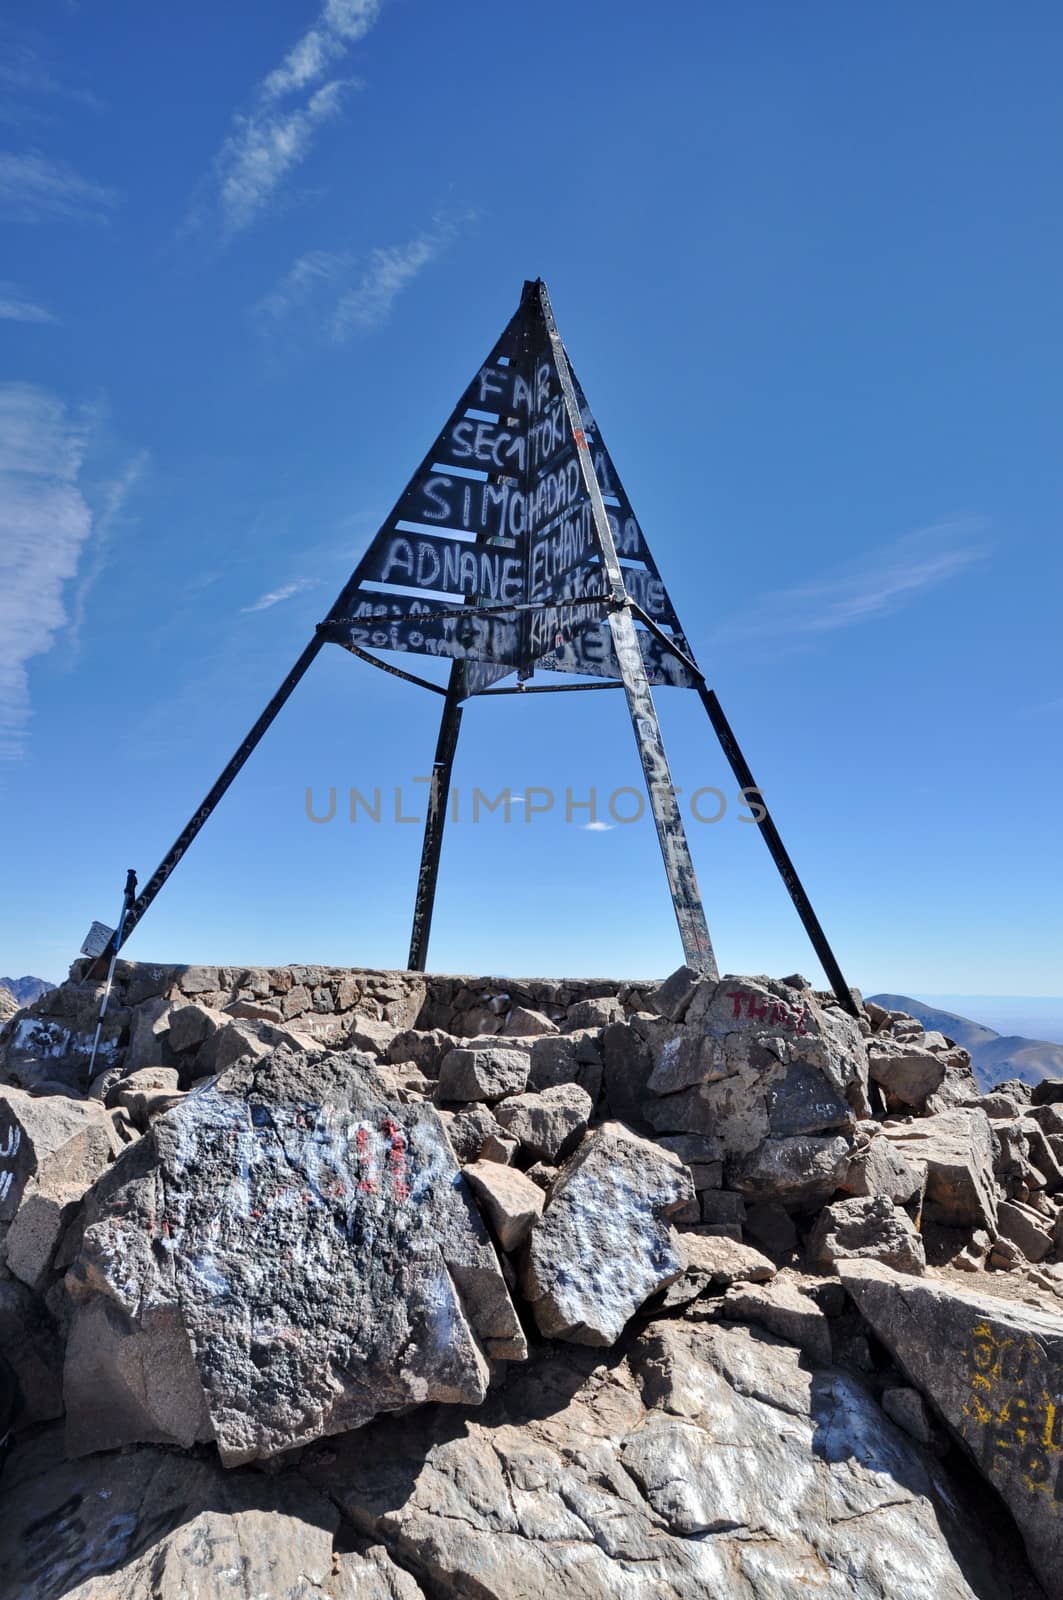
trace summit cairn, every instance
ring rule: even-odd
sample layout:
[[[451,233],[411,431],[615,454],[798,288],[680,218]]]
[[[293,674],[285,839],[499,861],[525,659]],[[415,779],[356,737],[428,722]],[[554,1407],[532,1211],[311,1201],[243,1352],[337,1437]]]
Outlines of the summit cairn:
[[[237,1577],[249,1593],[414,1600],[562,1593],[577,1600],[623,1600],[648,1577],[675,1600],[806,1596],[810,1578],[833,1600],[1061,1600],[1063,1295],[1063,1086],[977,1088],[962,1051],[903,1017],[813,989],[802,979],[676,973],[666,983],[496,979],[322,968],[159,967],[117,962],[107,1055],[85,1083],[95,982],[84,965],[0,1030],[0,1416],[11,1428],[0,1528],[0,1592],[40,1600],[137,1600],[159,1586],[224,1594]],[[931,1060],[917,1106],[884,1085],[877,1063],[902,1057]]]

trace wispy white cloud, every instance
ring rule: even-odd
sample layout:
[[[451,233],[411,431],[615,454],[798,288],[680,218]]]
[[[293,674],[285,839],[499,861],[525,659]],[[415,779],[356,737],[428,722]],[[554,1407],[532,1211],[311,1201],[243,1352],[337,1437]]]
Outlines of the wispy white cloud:
[[[347,252],[311,251],[297,258],[275,286],[252,307],[251,315],[260,325],[275,324],[306,304],[322,289],[334,284],[349,272],[356,258]]]
[[[296,594],[316,586],[318,580],[307,578],[299,578],[261,596],[253,603],[240,609],[243,614],[263,611],[290,598]]]
[[[95,94],[86,89],[71,87],[57,79],[47,66],[39,53],[23,40],[3,40],[4,55],[0,58],[0,91],[11,97],[44,97],[60,99],[95,111],[102,110],[103,103]],[[10,120],[18,120],[17,111]]]
[[[922,528],[866,555],[864,559],[789,588],[766,592],[749,608],[724,621],[713,631],[713,643],[768,644],[774,652],[809,644],[825,634],[883,618],[954,578],[991,553],[982,522],[959,518]]]
[[[104,220],[121,198],[116,191],[88,180],[66,163],[51,160],[37,152],[0,152],[0,214],[9,220],[33,223],[58,220]]]
[[[89,496],[94,506],[93,534],[88,561],[78,580],[71,603],[71,619],[66,641],[74,656],[80,647],[80,636],[86,614],[89,595],[103,572],[110,564],[114,542],[123,524],[129,521],[127,508],[130,498],[141,483],[149,462],[149,453],[142,451],[133,457],[111,478],[105,481]]]
[[[601,832],[613,830],[614,825],[600,820],[594,820],[582,825],[583,831]]]
[[[54,323],[58,319],[47,308],[28,299],[22,291],[13,283],[0,281],[0,320],[8,320],[29,323]]]
[[[341,295],[332,316],[331,331],[334,339],[339,343],[356,333],[370,331],[382,325],[387,319],[398,296],[446,247],[454,237],[456,225],[452,222],[439,222],[434,228],[399,246],[375,249],[355,285]]]
[[[87,443],[87,418],[72,414],[54,394],[29,384],[0,385],[0,760],[18,759],[24,752],[31,711],[27,670],[29,660],[48,651],[68,619],[63,597],[65,585],[76,573],[81,552],[92,531],[92,513],[79,485]]]
[[[262,332],[275,332],[291,315],[307,314],[328,339],[339,344],[356,335],[373,331],[386,322],[400,293],[452,243],[462,225],[476,220],[473,212],[456,215],[438,214],[430,227],[404,244],[374,249],[367,257],[348,251],[310,251],[297,258],[275,286],[251,308],[251,318]]]
[[[282,60],[258,85],[249,108],[234,114],[231,129],[213,162],[207,208],[201,200],[194,204],[187,224],[201,227],[210,208],[216,208],[223,236],[230,237],[250,226],[276,195],[285,179],[305,160],[321,127],[339,115],[345,90],[360,87],[353,78],[327,77],[328,72],[370,31],[379,16],[381,0],[327,0],[314,26],[305,32]]]

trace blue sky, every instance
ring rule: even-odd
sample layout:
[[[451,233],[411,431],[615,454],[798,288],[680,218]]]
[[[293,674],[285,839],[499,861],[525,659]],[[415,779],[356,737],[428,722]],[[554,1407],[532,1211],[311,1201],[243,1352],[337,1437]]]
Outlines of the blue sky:
[[[0,971],[60,977],[93,917],[114,921],[126,865],[147,876],[301,648],[534,275],[546,277],[567,346],[704,670],[719,692],[849,978],[869,991],[1059,996],[1061,971],[1059,805],[1063,687],[1060,658],[1060,16],[1049,4],[645,6],[435,6],[416,0],[156,5],[9,0],[0,30],[0,824],[4,847]],[[343,821],[345,790],[402,787],[412,809],[434,745],[439,702],[328,648],[136,933],[127,953],[145,959],[403,964],[420,840],[416,825]],[[562,797],[551,815],[452,827],[441,874],[431,965],[440,970],[642,975],[668,972],[681,955],[651,825],[567,825],[562,800],[641,781],[621,695],[575,695],[468,707],[455,775],[459,789],[546,786]],[[724,970],[819,973],[761,842],[732,807],[721,823],[689,827],[709,921]],[[657,698],[677,784],[734,788],[694,695],[663,689]],[[337,786],[341,814],[328,826],[307,821],[304,794]]]

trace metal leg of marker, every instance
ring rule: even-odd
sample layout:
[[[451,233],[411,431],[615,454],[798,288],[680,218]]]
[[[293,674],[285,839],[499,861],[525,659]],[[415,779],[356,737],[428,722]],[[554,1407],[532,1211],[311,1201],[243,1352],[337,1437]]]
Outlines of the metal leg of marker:
[[[133,869],[128,869],[121,912],[113,940],[103,995],[93,1041],[88,1071],[88,1083],[92,1081],[97,1053],[103,1025],[107,1011],[112,988],[114,973],[126,921],[131,907],[136,897],[137,885],[137,875]]]
[[[408,960],[408,971],[425,971],[451,778],[462,713],[459,700],[465,686],[464,663],[456,661],[452,668],[434,759]]]

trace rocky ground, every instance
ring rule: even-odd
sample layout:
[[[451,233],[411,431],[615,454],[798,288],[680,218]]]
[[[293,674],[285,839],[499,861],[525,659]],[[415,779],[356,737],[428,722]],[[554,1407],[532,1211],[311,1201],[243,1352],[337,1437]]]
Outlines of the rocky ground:
[[[790,1600],[790,1596],[1063,1598],[1063,1081],[979,1091],[964,1051],[905,1016],[868,1004],[856,1020],[798,977],[701,979],[684,968],[662,984],[510,982],[326,969],[165,968],[122,963],[95,1077],[87,1072],[100,990],[82,970],[0,1028],[0,1432],[11,1430],[0,1492],[0,1597],[171,1598],[573,1600]]]

